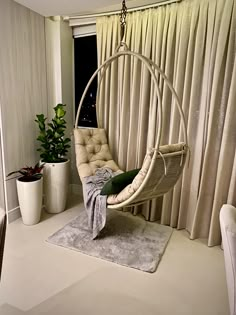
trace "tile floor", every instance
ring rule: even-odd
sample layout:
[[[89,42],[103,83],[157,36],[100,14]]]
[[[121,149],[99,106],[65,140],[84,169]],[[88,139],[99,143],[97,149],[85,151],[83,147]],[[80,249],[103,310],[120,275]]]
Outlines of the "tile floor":
[[[36,315],[41,314],[60,315],[134,315],[229,315],[228,300],[224,268],[223,251],[218,247],[209,248],[203,240],[189,241],[187,231],[174,231],[156,272],[151,274],[121,266],[53,245],[46,242],[47,237],[64,225],[78,214],[84,208],[79,196],[71,196],[67,211],[56,215],[43,214],[41,222],[34,226],[23,226],[21,219],[15,221],[8,226],[2,281],[0,287],[0,315],[18,315],[25,314]]]

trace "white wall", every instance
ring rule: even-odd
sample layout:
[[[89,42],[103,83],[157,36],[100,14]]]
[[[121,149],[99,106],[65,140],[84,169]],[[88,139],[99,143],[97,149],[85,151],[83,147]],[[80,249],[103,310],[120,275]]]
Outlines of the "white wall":
[[[68,22],[64,22],[60,17],[53,17],[51,18],[46,18],[45,21],[46,47],[47,78],[48,90],[48,117],[51,118],[54,114],[53,107],[59,103],[63,103],[67,105],[66,109],[67,111],[66,121],[67,121],[68,128],[72,129],[73,111],[73,94],[72,71],[72,64],[73,44],[72,31],[69,26]]]
[[[61,78],[62,74],[61,73],[61,53],[60,30],[60,20],[53,19],[49,18],[45,18],[45,25],[46,47],[46,54],[47,76],[48,91],[47,98],[48,98],[49,110],[48,114],[50,118],[53,116],[53,112],[52,108],[58,103],[62,102]]]
[[[37,14],[11,0],[0,0],[0,40],[1,44],[0,55],[0,100],[2,116],[2,126],[3,144],[5,168],[4,180],[6,181],[7,193],[7,208],[10,213],[10,218],[15,215],[13,210],[18,207],[18,203],[15,185],[15,179],[7,180],[6,175],[10,172],[18,169],[24,166],[33,164],[37,161],[39,156],[36,151],[37,144],[36,140],[38,129],[34,121],[36,113],[43,113],[47,114],[47,87],[46,68],[45,45],[45,35],[44,18]]]
[[[80,183],[75,163],[75,159],[73,138],[72,134],[74,122],[74,103],[73,60],[73,43],[72,30],[68,22],[63,21],[60,17],[53,17],[49,18],[46,18],[45,22],[46,42],[47,73],[48,83],[48,98],[49,110],[48,115],[50,118],[54,114],[52,108],[58,103],[66,104],[66,109],[67,113],[65,118],[67,122],[66,136],[71,138],[71,149],[68,155],[71,160],[71,183],[76,184]]]
[[[7,174],[26,165],[32,165],[38,161],[39,155],[36,150],[39,144],[36,140],[38,133],[38,126],[34,121],[36,114],[43,113],[50,119],[54,114],[53,108],[59,103],[67,104],[67,113],[66,117],[67,125],[67,136],[71,137],[73,126],[73,110],[74,106],[73,97],[73,44],[72,31],[67,22],[58,17],[46,19],[38,14],[16,3],[12,0],[0,0],[0,42],[2,43],[0,51],[0,103],[2,115],[2,131],[5,168],[3,178],[6,184],[6,204],[9,222],[20,216],[17,196],[15,178],[6,178]],[[72,161],[72,169],[74,169],[74,162]],[[73,151],[73,144],[71,150]]]

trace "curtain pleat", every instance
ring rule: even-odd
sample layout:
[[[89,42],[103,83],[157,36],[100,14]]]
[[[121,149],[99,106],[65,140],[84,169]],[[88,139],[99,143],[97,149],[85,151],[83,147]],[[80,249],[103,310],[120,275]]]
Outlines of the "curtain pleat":
[[[141,212],[147,220],[159,220],[163,224],[189,231],[191,239],[201,237],[208,238],[208,246],[220,244],[221,240],[219,222],[219,212],[223,203],[230,203],[236,206],[236,129],[234,125],[236,118],[235,102],[236,96],[236,65],[235,61],[236,41],[236,12],[234,0],[186,0],[178,3],[128,14],[125,41],[131,51],[139,52],[152,60],[162,69],[173,84],[182,103],[182,107],[186,118],[191,158],[176,186],[164,196],[155,200],[151,200],[145,204],[131,209],[134,214]],[[158,133],[157,97],[154,85],[148,70],[137,58],[122,56],[112,64],[104,76],[99,97],[97,101],[99,126],[105,127],[113,156],[123,171],[141,167],[147,148],[152,147]],[[171,93],[162,78],[158,77],[163,104],[163,123],[161,144],[174,143],[184,140],[178,111]],[[120,40],[119,16],[97,18],[98,65],[102,63],[113,54]]]

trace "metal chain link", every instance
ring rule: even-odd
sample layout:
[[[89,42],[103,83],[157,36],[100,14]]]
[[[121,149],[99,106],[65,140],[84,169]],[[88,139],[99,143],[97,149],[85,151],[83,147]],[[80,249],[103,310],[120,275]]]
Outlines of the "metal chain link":
[[[122,3],[122,7],[120,17],[120,24],[121,28],[120,26],[121,41],[123,40],[125,33],[126,21],[127,9],[126,5],[125,0],[123,0]]]

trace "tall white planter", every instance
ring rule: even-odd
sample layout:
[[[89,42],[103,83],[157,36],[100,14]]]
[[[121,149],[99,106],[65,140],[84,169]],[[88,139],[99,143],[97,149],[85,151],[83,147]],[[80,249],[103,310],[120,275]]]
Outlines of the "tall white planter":
[[[59,213],[65,210],[68,193],[69,187],[70,160],[65,162],[55,163],[45,163],[43,171],[44,179],[45,206],[47,213]]]
[[[43,179],[41,177],[40,179],[30,182],[24,182],[19,179],[16,180],[19,204],[23,222],[26,225],[32,225],[36,224],[40,221],[42,206],[43,183]]]

